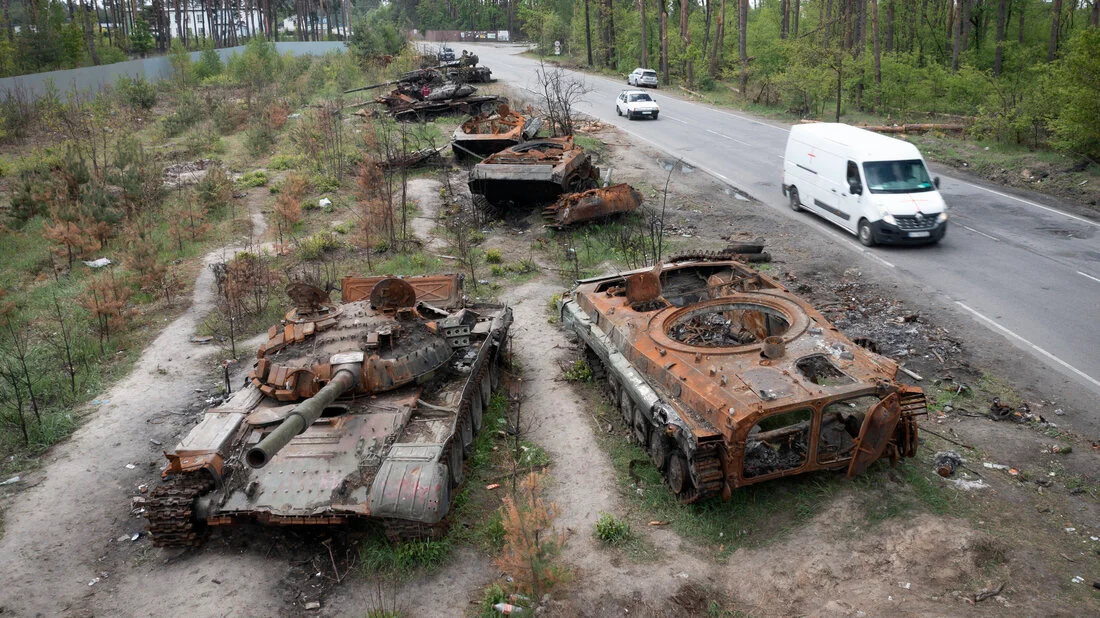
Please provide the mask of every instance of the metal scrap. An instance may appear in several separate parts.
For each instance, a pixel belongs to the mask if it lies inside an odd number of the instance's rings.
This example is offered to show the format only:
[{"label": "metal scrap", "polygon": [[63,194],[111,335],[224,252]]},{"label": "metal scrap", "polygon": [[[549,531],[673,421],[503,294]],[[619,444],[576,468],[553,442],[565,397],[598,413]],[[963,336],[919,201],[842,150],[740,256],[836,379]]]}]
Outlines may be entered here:
[{"label": "metal scrap", "polygon": [[603,218],[613,215],[634,212],[643,202],[643,196],[628,184],[618,184],[607,187],[592,189],[588,191],[563,195],[558,201],[543,209],[543,216],[550,221],[551,227],[562,228],[572,224]]},{"label": "metal scrap", "polygon": [[591,157],[582,147],[575,145],[571,136],[534,140],[508,148],[486,158],[471,170],[468,183],[472,193],[482,195],[491,205],[529,205],[554,201],[564,193],[575,193],[597,188],[600,169],[592,164]]}]

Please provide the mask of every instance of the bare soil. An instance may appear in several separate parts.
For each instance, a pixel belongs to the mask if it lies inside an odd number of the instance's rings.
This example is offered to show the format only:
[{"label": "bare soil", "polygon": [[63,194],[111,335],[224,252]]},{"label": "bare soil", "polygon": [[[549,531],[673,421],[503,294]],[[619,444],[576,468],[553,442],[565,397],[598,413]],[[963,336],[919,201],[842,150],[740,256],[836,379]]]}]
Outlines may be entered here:
[{"label": "bare soil", "polygon": [[[549,496],[562,510],[556,523],[570,534],[562,560],[573,572],[573,581],[554,593],[549,615],[707,615],[712,601],[754,615],[1084,615],[1100,613],[1100,599],[1087,587],[1100,578],[1096,451],[1090,438],[1058,433],[1048,425],[995,422],[983,416],[989,401],[955,397],[951,412],[930,417],[924,428],[977,448],[964,451],[987,488],[957,493],[942,516],[917,510],[909,516],[868,523],[862,491],[902,491],[904,482],[886,468],[875,468],[871,482],[839,492],[821,512],[774,540],[715,559],[716,551],[661,526],[645,526],[645,513],[634,510],[593,430],[597,389],[561,381],[558,361],[580,357],[575,343],[548,317],[547,300],[567,285],[557,273],[548,272],[500,295],[515,311],[511,348],[523,377],[524,415],[531,420],[529,434],[551,457]],[[142,533],[145,521],[130,501],[155,484],[164,450],[189,430],[221,381],[217,349],[189,342],[200,319],[213,308],[213,276],[206,267],[199,274],[190,309],[164,329],[127,378],[102,395],[72,439],[52,449],[43,465],[18,488],[3,487],[4,535],[0,542],[0,613],[21,616],[159,615],[169,612],[188,616],[362,615],[374,607],[395,605],[407,616],[463,615],[481,598],[484,587],[503,578],[490,557],[470,547],[459,548],[443,568],[402,581],[379,581],[347,568],[354,561],[344,532],[247,529],[215,533],[201,549],[181,552],[156,549]],[[1000,368],[983,361],[998,352],[874,268],[854,265],[849,250],[807,235],[799,223],[780,218],[700,173],[679,168],[670,181],[670,224],[697,249],[721,248],[728,238],[766,238],[776,260],[766,270],[812,301],[851,336],[873,336],[884,352],[923,377],[924,388],[952,393],[959,383],[976,386]],[[657,153],[607,128],[598,135],[609,145],[617,179],[638,184],[656,202],[655,186],[668,172]],[[637,560],[605,547],[592,537],[594,522],[603,511],[629,518],[649,551]],[[490,233],[487,243],[513,261],[532,255],[532,237],[542,235],[534,218],[525,226],[513,222]],[[438,186],[426,180],[413,182],[421,213],[412,226],[431,248]],[[956,447],[928,433],[917,464],[929,467],[932,451]],[[1056,404],[1031,396],[1031,410],[1053,420]],[[982,467],[982,462],[1011,464],[1021,475]],[[253,224],[262,235],[259,203],[252,202]],[[975,603],[974,595],[1001,585],[1003,590]],[[1069,455],[1051,454],[1053,444],[1072,444]],[[322,608],[306,611],[305,602],[318,600]],[[222,258],[223,251],[206,256],[208,264]]]}]

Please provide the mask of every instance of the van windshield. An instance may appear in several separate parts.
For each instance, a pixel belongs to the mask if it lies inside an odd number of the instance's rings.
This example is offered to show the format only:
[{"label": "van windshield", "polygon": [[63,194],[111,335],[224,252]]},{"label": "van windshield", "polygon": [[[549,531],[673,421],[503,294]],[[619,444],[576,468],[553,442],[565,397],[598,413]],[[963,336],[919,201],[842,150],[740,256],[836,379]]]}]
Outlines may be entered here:
[{"label": "van windshield", "polygon": [[934,186],[926,168],[920,159],[914,160],[867,162],[863,164],[867,185],[871,193],[905,193],[922,192],[934,190]]}]

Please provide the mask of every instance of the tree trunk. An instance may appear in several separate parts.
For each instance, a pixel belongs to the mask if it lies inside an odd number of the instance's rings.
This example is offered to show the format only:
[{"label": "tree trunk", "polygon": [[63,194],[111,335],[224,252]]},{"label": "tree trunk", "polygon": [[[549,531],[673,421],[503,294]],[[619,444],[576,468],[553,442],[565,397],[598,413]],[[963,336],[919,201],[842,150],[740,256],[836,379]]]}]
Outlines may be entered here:
[{"label": "tree trunk", "polygon": [[1026,7],[1022,5],[1020,8],[1018,26],[1018,44],[1023,45],[1025,38],[1025,21]]},{"label": "tree trunk", "polygon": [[584,0],[585,31],[587,55],[587,66],[592,67],[593,65],[591,34],[589,7],[589,0]]},{"label": "tree trunk", "polygon": [[662,0],[660,7],[659,19],[660,57],[659,62],[663,77],[663,83],[668,84],[670,80],[668,57],[668,20],[667,3]]},{"label": "tree trunk", "polygon": [[6,28],[7,37],[10,43],[14,41],[14,26],[11,20],[10,13],[10,0],[2,0],[3,2],[2,9],[3,7],[3,17]]},{"label": "tree trunk", "polygon": [[1048,48],[1047,62],[1052,62],[1055,58],[1059,41],[1059,35],[1062,7],[1062,0],[1053,0],[1052,11],[1052,20],[1050,40]]},{"label": "tree trunk", "polygon": [[617,65],[616,42],[616,36],[614,24],[614,11],[613,0],[607,0],[608,14],[607,26],[608,28],[608,60],[607,67],[611,68]]},{"label": "tree trunk", "polygon": [[999,0],[998,5],[998,9],[995,38],[995,55],[993,69],[994,78],[1002,72],[1003,56],[1003,45],[1005,36],[1007,8],[1008,0]]},{"label": "tree trunk", "polygon": [[1090,23],[1093,28],[1100,28],[1100,0],[1093,0],[1091,14]]},{"label": "tree trunk", "polygon": [[100,61],[95,46],[94,38],[89,11],[85,0],[81,0],[81,7],[83,14],[85,37],[90,56],[94,65],[99,65]]},{"label": "tree trunk", "polygon": [[692,64],[688,55],[688,51],[690,47],[690,32],[688,26],[688,8],[690,4],[690,0],[680,0],[680,34],[684,44],[685,56],[682,68],[687,82],[690,85],[694,83],[692,71]]},{"label": "tree trunk", "polygon": [[701,47],[702,57],[702,63],[705,67],[707,61],[708,47],[710,39],[712,16],[713,12],[712,7],[713,0],[703,0],[705,7],[705,19],[704,36]]},{"label": "tree trunk", "polygon": [[725,24],[725,14],[726,0],[721,0],[718,14],[716,20],[716,28],[713,43],[713,51],[710,57],[709,75],[716,80],[719,76],[719,66],[721,59],[721,55],[723,48],[723,44]]},{"label": "tree trunk", "polygon": [[969,43],[972,33],[973,24],[971,20],[973,13],[973,0],[960,0],[961,3],[960,8],[962,15],[961,52],[966,52],[969,47]]},{"label": "tree trunk", "polygon": [[964,0],[955,0],[960,4],[954,12],[954,19],[952,31],[953,37],[952,60],[952,71],[955,72],[959,69],[959,57],[961,49],[961,36],[962,30],[963,12],[961,4]]},{"label": "tree trunk", "polygon": [[797,37],[799,32],[800,10],[800,6],[801,0],[791,0],[792,4],[791,13],[791,36]]},{"label": "tree trunk", "polygon": [[739,7],[738,21],[739,33],[739,59],[741,66],[739,85],[742,96],[746,95],[748,79],[747,33],[747,17],[749,9],[749,0],[739,0]]},{"label": "tree trunk", "polygon": [[780,24],[779,39],[787,39],[788,37],[790,26],[790,7],[789,0],[780,0]]},{"label": "tree trunk", "polygon": [[640,58],[642,68],[648,68],[647,30],[646,8],[647,0],[639,0],[640,10],[641,33],[640,40],[641,51]]},{"label": "tree trunk", "polygon": [[874,72],[874,78],[876,86],[875,101],[876,109],[879,104],[879,93],[878,89],[881,85],[882,80],[881,73],[881,61],[879,35],[878,4],[878,0],[871,0],[872,14],[872,36]]},{"label": "tree trunk", "polygon": [[886,6],[886,16],[887,20],[886,31],[886,43],[885,45],[886,53],[890,54],[894,52],[895,15],[895,0],[888,0],[888,4]]}]

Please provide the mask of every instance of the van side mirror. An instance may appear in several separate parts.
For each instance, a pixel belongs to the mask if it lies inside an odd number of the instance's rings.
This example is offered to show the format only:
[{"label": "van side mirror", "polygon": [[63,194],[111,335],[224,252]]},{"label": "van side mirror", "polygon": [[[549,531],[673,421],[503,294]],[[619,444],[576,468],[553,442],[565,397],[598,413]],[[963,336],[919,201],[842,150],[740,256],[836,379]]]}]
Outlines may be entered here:
[{"label": "van side mirror", "polygon": [[854,195],[862,195],[862,185],[857,182],[855,183],[849,183],[850,193]]},{"label": "van side mirror", "polygon": [[940,187],[940,177],[936,176],[933,180],[933,183],[938,190]]}]

